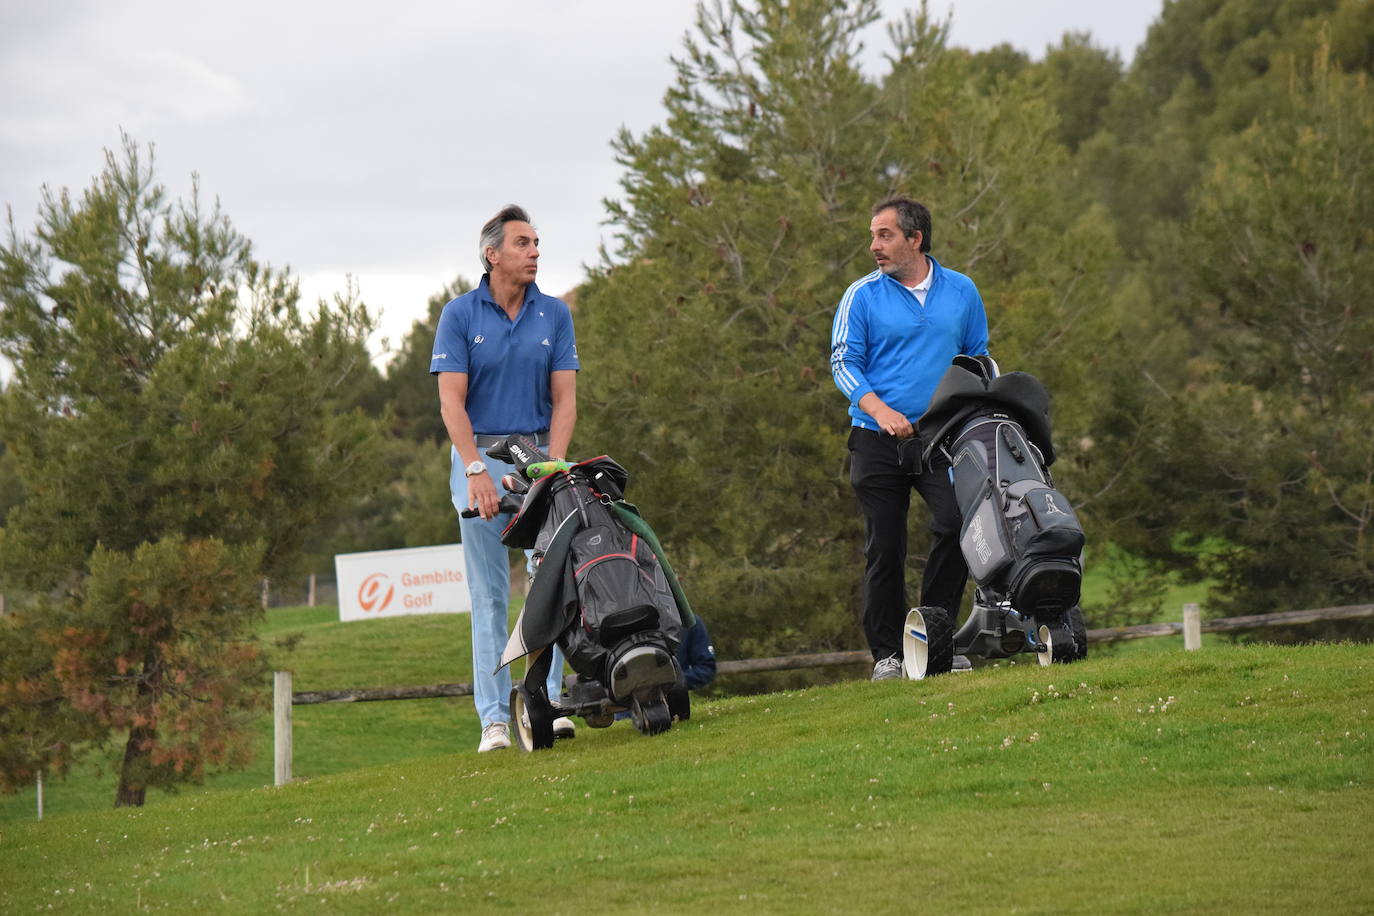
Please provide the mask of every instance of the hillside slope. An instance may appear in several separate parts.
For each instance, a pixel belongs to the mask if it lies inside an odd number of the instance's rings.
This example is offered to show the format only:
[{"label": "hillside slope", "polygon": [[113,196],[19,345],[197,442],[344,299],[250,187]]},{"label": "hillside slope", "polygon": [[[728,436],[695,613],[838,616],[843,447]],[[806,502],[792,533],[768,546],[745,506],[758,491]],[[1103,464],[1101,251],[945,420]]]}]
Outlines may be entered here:
[{"label": "hillside slope", "polygon": [[134,810],[87,812],[4,826],[0,844],[0,912],[162,909],[235,912],[326,908],[332,912],[699,912],[706,908],[751,913],[904,912],[1147,912],[1191,910],[1368,912],[1373,875],[1368,828],[1374,805],[1370,707],[1374,704],[1374,646],[1222,647],[1195,653],[1095,659],[1070,667],[1001,666],[924,682],[865,682],[699,704],[691,721],[647,739],[622,723],[532,755],[455,753],[270,788],[205,793]]}]

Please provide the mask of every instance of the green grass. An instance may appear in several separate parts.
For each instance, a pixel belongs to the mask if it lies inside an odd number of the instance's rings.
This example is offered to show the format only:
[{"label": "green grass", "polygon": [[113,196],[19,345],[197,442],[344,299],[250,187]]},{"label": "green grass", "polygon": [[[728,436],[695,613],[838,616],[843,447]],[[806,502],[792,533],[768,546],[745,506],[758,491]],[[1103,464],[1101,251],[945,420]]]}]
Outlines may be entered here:
[{"label": "green grass", "polygon": [[[707,909],[756,913],[1291,911],[1368,912],[1374,876],[1367,833],[1374,806],[1370,708],[1374,703],[1374,647],[1346,645],[1283,648],[1218,646],[1201,651],[1093,658],[1072,667],[999,666],[923,682],[865,682],[697,704],[692,720],[650,739],[622,723],[529,756],[513,751],[478,756],[466,739],[433,756],[303,780],[287,787],[208,792],[152,802],[144,809],[86,811],[0,825],[0,910],[257,912],[269,910],[347,912],[697,913]],[[404,706],[381,703],[341,707],[344,712]],[[367,737],[391,745],[389,727]]]},{"label": "green grass", "polygon": [[[1095,623],[1093,619],[1105,617],[1104,613],[1112,608],[1113,597],[1111,593],[1114,575],[1130,567],[1133,563],[1130,555],[1111,544],[1096,552],[1096,559],[1085,568],[1082,584],[1081,604],[1087,617],[1089,628],[1107,624]],[[1158,613],[1143,622],[1155,623],[1181,621],[1183,604],[1188,603],[1205,603],[1211,586],[1211,582],[1183,582],[1171,574],[1165,581]],[[1109,625],[1117,625],[1115,621]]]}]

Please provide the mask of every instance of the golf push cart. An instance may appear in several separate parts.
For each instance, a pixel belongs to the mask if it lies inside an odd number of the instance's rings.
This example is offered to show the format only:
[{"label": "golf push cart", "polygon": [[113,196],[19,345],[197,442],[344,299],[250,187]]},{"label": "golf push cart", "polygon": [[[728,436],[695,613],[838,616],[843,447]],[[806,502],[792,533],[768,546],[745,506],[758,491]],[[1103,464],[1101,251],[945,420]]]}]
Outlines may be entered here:
[{"label": "golf push cart", "polygon": [[[524,751],[548,748],[554,744],[553,721],[561,716],[578,716],[593,728],[608,727],[624,712],[641,734],[655,735],[690,717],[690,699],[674,656],[683,632],[696,621],[654,531],[623,497],[629,474],[606,455],[574,463],[550,459],[527,437],[514,435],[487,450],[489,455],[514,465],[514,472],[504,476],[500,511],[516,513],[500,538],[509,547],[531,550],[535,573],[526,601],[500,661],[501,667],[528,655],[525,677],[513,686],[510,703],[516,745]],[[562,696],[550,699],[545,686],[556,644],[575,673],[566,678]]]},{"label": "golf push cart", "polygon": [[953,670],[956,655],[1003,659],[1022,652],[1035,652],[1041,665],[1075,662],[1087,656],[1086,628],[1079,603],[1084,532],[1068,500],[1055,488],[1047,467],[1055,460],[1050,438],[1049,396],[1041,382],[1024,372],[1000,374],[992,358],[958,356],[943,377],[925,414],[916,422],[917,434],[924,444],[922,459],[927,463],[937,450],[948,458],[961,519],[960,547],[976,586],[973,611],[956,633],[949,611],[936,606],[911,609],[904,626],[903,670],[908,678],[919,679]]}]

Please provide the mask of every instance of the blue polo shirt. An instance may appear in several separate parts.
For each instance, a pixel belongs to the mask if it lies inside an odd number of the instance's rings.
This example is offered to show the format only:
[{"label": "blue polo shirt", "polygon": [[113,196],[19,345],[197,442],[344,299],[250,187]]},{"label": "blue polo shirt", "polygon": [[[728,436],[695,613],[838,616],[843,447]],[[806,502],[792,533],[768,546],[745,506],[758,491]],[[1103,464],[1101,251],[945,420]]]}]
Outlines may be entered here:
[{"label": "blue polo shirt", "polygon": [[903,284],[877,270],[850,285],[837,308],[832,330],[830,367],[836,384],[850,401],[851,425],[879,431],[877,422],[857,406],[860,399],[871,391],[913,423],[925,412],[937,385],[957,354],[986,355],[988,344],[987,321],[983,303],[974,283],[966,276],[929,258],[933,278],[923,306]]},{"label": "blue polo shirt", "polygon": [[549,429],[552,413],[550,374],[555,371],[579,369],[572,318],[568,306],[559,299],[542,294],[533,282],[527,287],[524,302],[514,322],[492,296],[486,274],[476,288],[446,303],[439,320],[430,366],[430,373],[459,372],[468,374],[467,412],[475,434],[539,433]]}]

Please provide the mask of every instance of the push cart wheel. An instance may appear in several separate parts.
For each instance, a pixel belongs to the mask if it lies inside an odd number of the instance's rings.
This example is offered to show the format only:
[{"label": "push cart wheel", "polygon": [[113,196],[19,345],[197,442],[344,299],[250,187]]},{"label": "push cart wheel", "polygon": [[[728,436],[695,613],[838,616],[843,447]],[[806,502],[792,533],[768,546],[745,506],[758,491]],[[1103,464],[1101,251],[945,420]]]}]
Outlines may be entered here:
[{"label": "push cart wheel", "polygon": [[668,704],[661,691],[656,692],[644,702],[636,695],[631,702],[631,719],[636,729],[645,735],[655,735],[671,729],[672,719]]},{"label": "push cart wheel", "polygon": [[1084,660],[1088,654],[1087,632],[1084,618],[1081,609],[1075,605],[1068,613],[1067,618],[1068,627],[1074,641],[1075,649],[1074,660]]},{"label": "push cart wheel", "polygon": [[916,607],[908,613],[904,626],[903,645],[903,672],[908,679],[920,679],[950,672],[953,666],[953,625],[948,613],[942,607]]},{"label": "push cart wheel", "polygon": [[542,697],[532,695],[523,684],[516,684],[512,690],[510,700],[511,715],[514,721],[514,734],[516,746],[522,751],[529,752],[540,749],[551,748],[554,744],[553,721],[554,717],[550,706],[544,702]]},{"label": "push cart wheel", "polygon": [[1037,653],[1040,666],[1048,666],[1052,664],[1066,664],[1077,660],[1076,648],[1073,637],[1067,628],[1042,625],[1038,629],[1037,634],[1039,641],[1045,645],[1045,650]]}]

